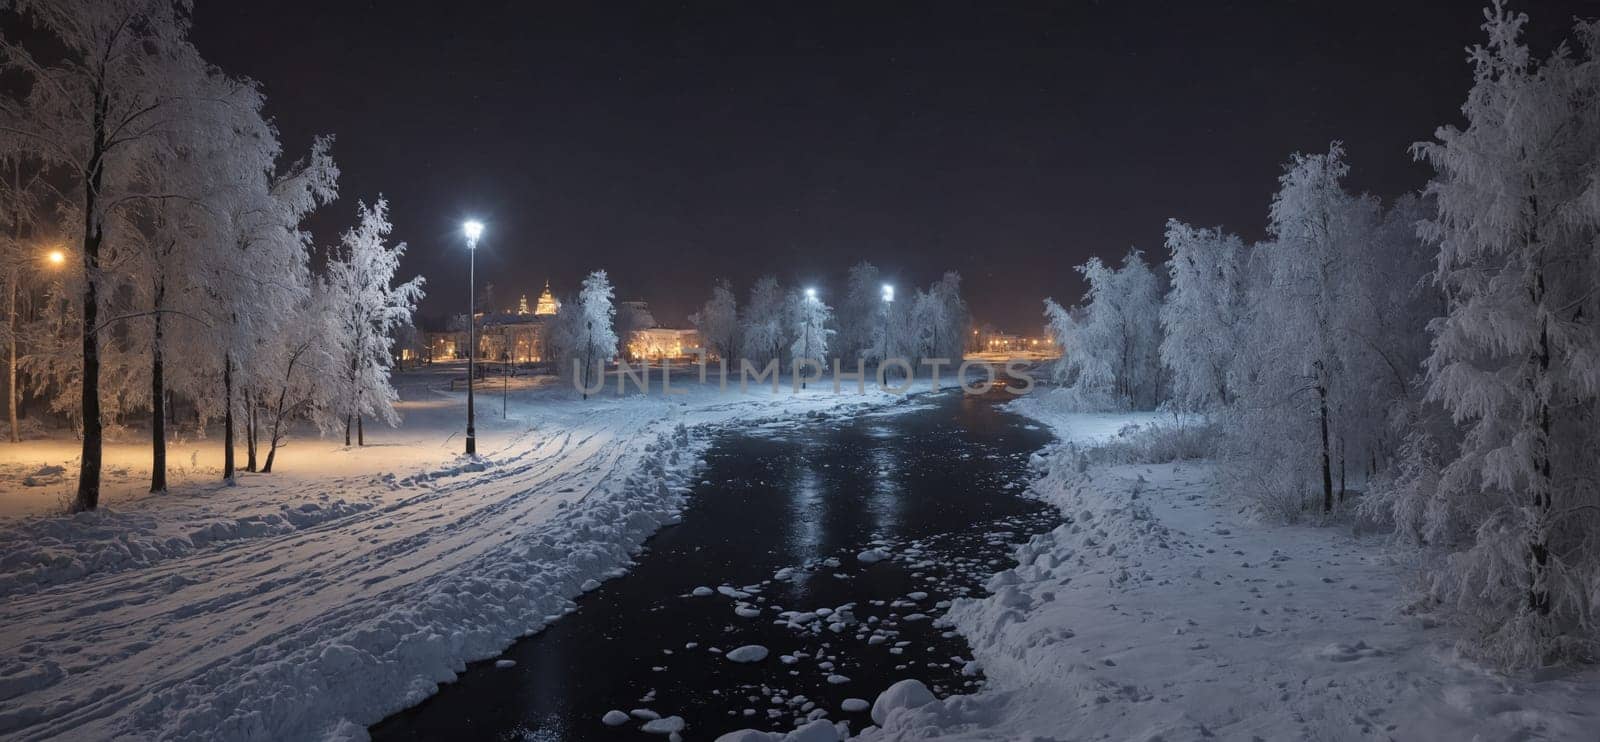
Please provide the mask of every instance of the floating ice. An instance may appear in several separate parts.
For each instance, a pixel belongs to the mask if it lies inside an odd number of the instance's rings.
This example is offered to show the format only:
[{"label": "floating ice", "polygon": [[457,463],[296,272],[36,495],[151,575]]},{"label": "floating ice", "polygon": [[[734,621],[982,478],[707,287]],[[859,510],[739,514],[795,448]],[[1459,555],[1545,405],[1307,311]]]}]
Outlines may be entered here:
[{"label": "floating ice", "polygon": [[725,656],[728,660],[739,663],[750,663],[759,662],[765,659],[769,652],[766,647],[759,645],[744,645],[727,652]]}]

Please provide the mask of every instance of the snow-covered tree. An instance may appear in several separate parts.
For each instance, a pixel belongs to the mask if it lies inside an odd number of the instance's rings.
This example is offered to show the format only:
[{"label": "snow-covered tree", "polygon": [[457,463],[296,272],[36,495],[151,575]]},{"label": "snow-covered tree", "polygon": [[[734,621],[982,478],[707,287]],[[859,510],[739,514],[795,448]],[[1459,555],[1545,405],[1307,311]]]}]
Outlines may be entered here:
[{"label": "snow-covered tree", "polygon": [[37,160],[20,153],[0,153],[0,281],[4,282],[6,322],[0,329],[0,342],[6,346],[6,368],[7,410],[10,441],[21,442],[19,415],[21,357],[32,301],[33,287],[39,283],[39,274],[54,267],[48,254],[41,254],[36,248],[40,228],[48,217],[51,192],[46,181],[47,170]]},{"label": "snow-covered tree", "polygon": [[785,299],[778,281],[773,276],[763,276],[753,286],[741,322],[742,343],[741,350],[753,363],[764,364],[770,360],[782,360],[787,332],[784,321]]},{"label": "snow-covered tree", "polygon": [[1096,256],[1077,268],[1089,285],[1078,318],[1051,300],[1046,300],[1046,315],[1063,355],[1055,370],[1056,380],[1067,387],[1074,406],[1092,410],[1129,409],[1152,409],[1161,401],[1163,377],[1160,359],[1161,330],[1160,313],[1162,299],[1160,282],[1137,250],[1130,250],[1119,269],[1108,267]]},{"label": "snow-covered tree", "polygon": [[586,400],[594,377],[604,375],[604,364],[618,354],[618,337],[615,330],[616,313],[613,290],[605,270],[595,270],[585,278],[576,300],[563,302],[558,311],[551,338],[552,349],[562,374],[574,373]]},{"label": "snow-covered tree", "polygon": [[1375,220],[1365,220],[1366,234],[1352,241],[1339,311],[1339,347],[1344,355],[1345,381],[1337,398],[1342,420],[1338,427],[1340,492],[1344,492],[1347,467],[1365,480],[1393,466],[1404,435],[1404,424],[1420,415],[1422,401],[1418,392],[1423,363],[1429,352],[1428,322],[1444,312],[1443,295],[1428,277],[1433,269],[1435,249],[1417,235],[1417,226],[1433,212],[1428,203],[1412,194],[1399,198]]},{"label": "snow-covered tree", "polygon": [[357,445],[364,445],[363,417],[371,415],[394,427],[400,418],[392,406],[398,397],[390,382],[394,328],[409,321],[423,294],[421,276],[397,285],[392,284],[407,246],[402,242],[391,247],[386,243],[391,229],[386,201],[381,197],[371,207],[358,203],[359,224],[344,234],[340,245],[328,262],[323,279],[339,353],[341,398],[343,402],[345,444],[350,446],[352,422],[355,426]]},{"label": "snow-covered tree", "polygon": [[691,316],[690,320],[700,334],[706,350],[728,361],[735,359],[738,351],[739,329],[736,298],[731,286],[726,280],[720,280],[713,287],[711,297],[700,310]]},{"label": "snow-covered tree", "polygon": [[164,195],[146,190],[140,176],[151,162],[173,159],[171,133],[190,127],[208,128],[239,104],[248,108],[257,94],[251,85],[235,85],[229,95],[218,99],[204,83],[214,75],[188,40],[188,3],[181,0],[16,0],[10,7],[41,31],[40,54],[13,38],[0,38],[4,68],[28,82],[9,89],[27,91],[20,97],[0,97],[0,151],[34,155],[60,171],[62,190],[73,199],[64,207],[80,229],[72,236],[81,270],[78,322],[81,350],[78,384],[83,432],[76,509],[92,509],[98,505],[103,436],[101,400],[101,348],[105,336],[101,311],[117,278],[103,262],[108,244],[115,245],[128,221],[119,213],[142,201]]},{"label": "snow-covered tree", "polygon": [[1170,255],[1167,264],[1170,288],[1160,312],[1163,335],[1159,351],[1163,365],[1171,372],[1171,400],[1185,410],[1209,410],[1228,406],[1233,400],[1228,373],[1239,342],[1238,337],[1246,307],[1246,260],[1249,252],[1242,239],[1218,229],[1197,228],[1175,220],[1168,220],[1165,243]]},{"label": "snow-covered tree", "polygon": [[1437,308],[1436,294],[1425,286],[1427,250],[1411,231],[1424,212],[1416,197],[1402,198],[1386,211],[1377,198],[1349,193],[1341,183],[1348,171],[1341,145],[1334,143],[1327,154],[1296,155],[1285,169],[1269,215],[1270,240],[1252,249],[1241,270],[1247,304],[1234,334],[1220,336],[1234,348],[1226,380],[1235,404],[1223,414],[1225,473],[1231,488],[1255,500],[1268,514],[1289,520],[1299,518],[1310,499],[1326,513],[1344,500],[1350,480],[1363,481],[1392,466],[1400,435],[1396,424],[1417,414],[1413,386],[1421,358],[1426,354],[1425,322]]},{"label": "snow-covered tree", "polygon": [[[265,338],[256,360],[267,365],[253,368],[262,414],[267,452],[260,472],[272,474],[278,452],[287,440],[294,422],[304,420],[313,422],[324,431],[337,427],[342,406],[337,394],[341,386],[326,383],[327,379],[338,378],[346,373],[340,355],[343,349],[332,340],[341,334],[344,316],[333,311],[334,294],[324,282],[289,311],[277,332]],[[250,432],[251,448],[255,447],[255,432]]]},{"label": "snow-covered tree", "polygon": [[787,303],[788,322],[792,330],[789,355],[795,364],[804,359],[810,359],[823,366],[828,357],[829,341],[836,331],[829,327],[833,316],[832,308],[813,290],[802,291],[795,290],[790,292]]},{"label": "snow-covered tree", "polygon": [[1326,154],[1295,155],[1287,165],[1269,212],[1270,241],[1255,249],[1248,321],[1239,342],[1232,375],[1240,401],[1238,417],[1232,421],[1231,458],[1241,486],[1281,517],[1296,518],[1302,495],[1314,486],[1325,513],[1334,507],[1335,479],[1345,457],[1341,434],[1349,429],[1342,404],[1353,392],[1348,318],[1352,316],[1347,295],[1357,284],[1356,245],[1374,234],[1380,211],[1377,200],[1347,193],[1340,183],[1348,171],[1342,146],[1335,141]]},{"label": "snow-covered tree", "polygon": [[879,270],[871,262],[861,261],[848,271],[845,294],[836,314],[837,333],[833,343],[837,357],[848,363],[866,357],[877,357],[881,351],[882,324],[885,318],[882,296],[882,282]]},{"label": "snow-covered tree", "polygon": [[1427,362],[1427,397],[1445,407],[1466,433],[1458,448],[1437,453],[1442,464],[1433,487],[1414,488],[1422,536],[1453,553],[1433,575],[1434,594],[1477,622],[1476,649],[1508,665],[1537,664],[1563,653],[1593,653],[1600,605],[1600,431],[1600,292],[1600,24],[1577,24],[1578,52],[1563,46],[1539,62],[1520,39],[1527,18],[1496,3],[1486,14],[1487,44],[1472,49],[1474,84],[1463,107],[1467,127],[1445,126],[1414,151],[1438,171],[1426,192],[1437,201],[1438,213],[1421,231],[1439,249],[1435,277],[1448,297],[1448,313],[1433,325],[1433,351]]},{"label": "snow-covered tree", "polygon": [[912,347],[920,358],[943,358],[958,362],[964,355],[969,314],[965,303],[960,294],[960,275],[953,271],[948,271],[925,291],[918,291],[911,301]]},{"label": "snow-covered tree", "polygon": [[209,389],[193,388],[190,395],[204,414],[221,414],[224,421],[224,479],[231,482],[235,468],[235,434],[239,417],[243,419],[249,472],[257,469],[261,417],[267,414],[283,376],[278,370],[287,349],[277,341],[287,332],[288,323],[299,321],[315,287],[309,268],[311,235],[301,226],[308,214],[336,198],[338,169],[331,156],[332,137],[318,137],[307,156],[286,167],[253,176],[229,207],[232,250],[218,250],[226,259],[206,263],[208,303],[213,351],[199,355],[195,362],[206,365]]},{"label": "snow-covered tree", "polygon": [[[218,297],[235,304],[239,297],[222,297],[210,279],[245,272],[244,257],[229,248],[236,228],[229,217],[247,205],[253,208],[279,151],[276,134],[262,113],[263,100],[253,87],[212,72],[194,85],[194,95],[233,101],[218,114],[205,117],[202,126],[180,127],[164,135],[166,154],[136,163],[137,183],[153,197],[141,199],[115,216],[128,222],[123,238],[106,246],[119,282],[114,315],[102,322],[103,327],[121,321],[127,324],[117,328],[130,372],[112,377],[134,387],[124,395],[151,413],[152,493],[167,489],[165,425],[169,396],[180,389],[206,408],[212,390],[207,363],[166,364],[168,357],[213,358],[215,334],[207,324]],[[249,281],[291,280],[296,264],[270,266],[272,273],[250,275]]]}]

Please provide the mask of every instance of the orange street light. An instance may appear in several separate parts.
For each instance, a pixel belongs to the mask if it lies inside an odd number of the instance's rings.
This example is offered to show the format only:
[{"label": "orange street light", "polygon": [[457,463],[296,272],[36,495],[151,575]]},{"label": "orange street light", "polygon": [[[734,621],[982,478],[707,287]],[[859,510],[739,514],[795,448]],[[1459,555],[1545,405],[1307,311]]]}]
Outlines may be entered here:
[{"label": "orange street light", "polygon": [[66,259],[66,253],[58,248],[47,252],[46,258],[49,263],[54,266],[60,266],[64,264]]}]

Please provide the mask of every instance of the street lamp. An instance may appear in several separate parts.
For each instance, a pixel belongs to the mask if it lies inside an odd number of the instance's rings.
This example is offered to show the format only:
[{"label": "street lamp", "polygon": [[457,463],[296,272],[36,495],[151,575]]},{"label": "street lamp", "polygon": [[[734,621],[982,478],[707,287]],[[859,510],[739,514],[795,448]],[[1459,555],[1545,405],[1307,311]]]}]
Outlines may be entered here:
[{"label": "street lamp", "polygon": [[475,432],[474,392],[475,354],[476,341],[475,334],[475,254],[478,241],[484,229],[484,224],[475,220],[468,220],[463,225],[463,231],[466,238],[469,252],[469,313],[467,317],[469,337],[468,350],[467,423],[465,446],[465,454],[476,455]]},{"label": "street lamp", "polygon": [[885,283],[882,287],[882,297],[884,313],[883,347],[879,363],[880,369],[887,360],[890,346],[889,335],[892,328],[891,315],[891,306],[894,299],[894,285]]},{"label": "street lamp", "polygon": [[66,259],[66,255],[64,251],[60,249],[53,249],[46,256],[47,261],[53,266],[60,266],[64,264]]}]

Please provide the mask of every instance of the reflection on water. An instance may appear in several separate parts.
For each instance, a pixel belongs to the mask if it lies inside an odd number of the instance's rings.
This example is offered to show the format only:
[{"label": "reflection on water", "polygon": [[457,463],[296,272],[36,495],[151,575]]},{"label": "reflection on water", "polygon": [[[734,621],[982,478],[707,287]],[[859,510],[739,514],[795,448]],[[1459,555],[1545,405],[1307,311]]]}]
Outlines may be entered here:
[{"label": "reflection on water", "polygon": [[[951,599],[980,592],[985,576],[1007,565],[1012,544],[1060,522],[1047,508],[1016,496],[1010,484],[1025,479],[1027,456],[1048,441],[1047,434],[994,407],[993,400],[948,394],[902,413],[729,433],[715,443],[681,524],[660,531],[631,572],[580,598],[577,611],[511,647],[502,658],[517,662],[507,669],[479,662],[432,698],[371,728],[377,739],[640,739],[637,720],[613,729],[598,721],[608,709],[645,709],[686,719],[685,739],[705,739],[744,726],[787,731],[798,721],[824,714],[859,729],[869,723],[865,713],[840,710],[845,698],[871,699],[896,679],[918,677],[942,694],[973,688],[982,679],[961,673],[970,652],[963,640],[934,621]],[[763,662],[739,665],[720,653],[750,643],[772,650]],[[867,565],[855,557],[868,547],[882,547],[891,558]],[[731,594],[693,597],[702,585]]]}]

